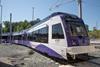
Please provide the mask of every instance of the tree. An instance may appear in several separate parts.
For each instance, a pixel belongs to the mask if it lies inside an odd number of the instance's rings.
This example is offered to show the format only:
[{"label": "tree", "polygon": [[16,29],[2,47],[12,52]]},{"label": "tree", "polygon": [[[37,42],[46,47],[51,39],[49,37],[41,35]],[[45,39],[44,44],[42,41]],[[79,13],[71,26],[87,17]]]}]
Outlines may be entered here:
[{"label": "tree", "polygon": [[31,27],[31,24],[26,20],[18,22],[18,25],[17,23],[14,29],[14,32],[19,32],[19,31],[27,29]]},{"label": "tree", "polygon": [[[27,29],[31,27],[31,24],[26,20],[18,22],[12,22],[12,32],[19,32],[19,31]],[[5,24],[5,28],[3,28],[3,33],[6,33],[10,31],[10,22],[9,21],[5,21],[4,24]]]},{"label": "tree", "polygon": [[2,29],[3,33],[11,31],[9,30],[10,28],[9,24],[10,22],[9,21],[5,21],[4,23],[5,27]]}]

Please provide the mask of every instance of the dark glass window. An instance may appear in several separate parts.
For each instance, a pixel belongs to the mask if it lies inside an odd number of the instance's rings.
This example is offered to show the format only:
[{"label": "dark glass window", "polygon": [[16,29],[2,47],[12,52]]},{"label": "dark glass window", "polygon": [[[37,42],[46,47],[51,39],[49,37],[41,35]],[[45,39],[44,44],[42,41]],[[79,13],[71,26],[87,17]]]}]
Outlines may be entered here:
[{"label": "dark glass window", "polygon": [[72,36],[87,36],[86,30],[84,25],[81,23],[70,22],[70,27]]},{"label": "dark glass window", "polygon": [[68,16],[70,17],[65,16],[64,18],[66,26],[69,26],[71,36],[87,36],[87,31],[84,24],[82,20],[75,16]]},{"label": "dark glass window", "polygon": [[14,37],[14,40],[18,40],[18,36],[16,34]]},{"label": "dark glass window", "polygon": [[22,35],[16,35],[12,37],[14,40],[22,40],[22,38],[23,40]]},{"label": "dark glass window", "polygon": [[30,40],[31,42],[32,38],[32,33],[30,34],[28,34],[28,40]]},{"label": "dark glass window", "polygon": [[45,28],[42,28],[33,32],[32,33],[32,34],[28,36],[29,40],[37,42],[48,43],[48,27],[43,27]]},{"label": "dark glass window", "polygon": [[7,39],[7,36],[2,36],[2,39]]},{"label": "dark glass window", "polygon": [[23,34],[23,40],[27,40],[27,34],[25,34],[27,33]]},{"label": "dark glass window", "polygon": [[52,26],[52,38],[55,39],[63,39],[64,37],[63,31],[62,28],[61,23],[57,24],[56,24]]}]

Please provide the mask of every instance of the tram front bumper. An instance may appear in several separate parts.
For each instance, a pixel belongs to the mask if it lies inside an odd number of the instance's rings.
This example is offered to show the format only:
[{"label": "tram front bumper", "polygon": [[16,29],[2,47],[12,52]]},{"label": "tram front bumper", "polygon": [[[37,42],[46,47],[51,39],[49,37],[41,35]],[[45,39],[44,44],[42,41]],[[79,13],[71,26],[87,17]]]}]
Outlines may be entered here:
[{"label": "tram front bumper", "polygon": [[87,46],[82,46],[70,47],[67,48],[67,53],[69,53],[71,55],[81,54],[94,52],[96,51],[95,46],[91,45]]}]

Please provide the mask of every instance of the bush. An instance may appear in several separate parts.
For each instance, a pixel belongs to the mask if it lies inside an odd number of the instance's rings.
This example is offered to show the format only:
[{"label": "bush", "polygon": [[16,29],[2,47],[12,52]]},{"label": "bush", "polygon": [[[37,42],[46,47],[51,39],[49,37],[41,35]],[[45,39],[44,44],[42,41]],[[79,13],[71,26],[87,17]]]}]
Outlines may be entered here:
[{"label": "bush", "polygon": [[95,39],[93,38],[98,39],[100,38],[100,30],[92,30],[94,31],[89,31],[89,36],[91,39]]}]

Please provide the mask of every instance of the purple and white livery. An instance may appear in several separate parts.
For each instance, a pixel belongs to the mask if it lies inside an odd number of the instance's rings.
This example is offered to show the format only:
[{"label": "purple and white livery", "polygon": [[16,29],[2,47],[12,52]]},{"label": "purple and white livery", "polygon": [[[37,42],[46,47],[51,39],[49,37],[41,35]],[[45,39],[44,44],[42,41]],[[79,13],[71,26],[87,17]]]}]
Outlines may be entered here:
[{"label": "purple and white livery", "polygon": [[[87,53],[95,51],[95,50],[94,46],[89,45],[89,39],[88,35],[87,30],[84,23],[83,24],[83,20],[74,15],[60,12],[56,12],[42,20],[42,21],[36,24],[30,28],[26,30],[20,32],[16,32],[12,33],[12,43],[15,43],[28,46],[29,47],[33,48],[37,50],[47,54],[51,56],[53,56],[59,58],[68,59],[68,55],[69,55],[74,58],[75,58],[76,55],[81,54]],[[9,35],[11,34],[7,33],[4,33],[2,36],[3,40],[7,41],[8,43],[9,41]]]}]

